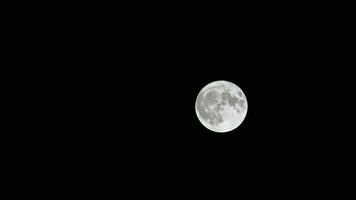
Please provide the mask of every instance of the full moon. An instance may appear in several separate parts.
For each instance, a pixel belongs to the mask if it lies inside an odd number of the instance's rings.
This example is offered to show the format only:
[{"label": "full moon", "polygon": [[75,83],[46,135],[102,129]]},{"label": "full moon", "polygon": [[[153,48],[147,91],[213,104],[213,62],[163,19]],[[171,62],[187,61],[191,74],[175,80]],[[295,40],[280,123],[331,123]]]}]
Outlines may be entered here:
[{"label": "full moon", "polygon": [[196,113],[199,120],[206,128],[212,131],[222,133],[231,131],[237,128],[243,121],[247,113],[247,100],[244,93],[238,86],[233,83],[226,81],[221,80],[210,83],[204,87],[202,89],[199,93],[196,100],[195,107]]}]

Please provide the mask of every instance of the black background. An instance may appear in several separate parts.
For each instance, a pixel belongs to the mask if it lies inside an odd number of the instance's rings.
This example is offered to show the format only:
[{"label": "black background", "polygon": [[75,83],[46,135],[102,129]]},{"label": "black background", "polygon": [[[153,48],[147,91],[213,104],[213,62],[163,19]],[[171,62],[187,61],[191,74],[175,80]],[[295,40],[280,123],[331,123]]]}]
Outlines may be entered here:
[{"label": "black background", "polygon": [[[166,140],[177,144],[182,142],[188,144],[208,140],[217,137],[225,142],[240,141],[240,137],[245,138],[246,142],[257,142],[279,144],[276,140],[298,137],[294,131],[315,128],[317,123],[314,118],[322,102],[318,95],[324,92],[323,80],[331,75],[329,69],[323,67],[325,59],[331,59],[325,51],[324,46],[330,45],[323,36],[322,22],[313,23],[310,19],[287,17],[281,13],[276,16],[263,13],[255,14],[248,12],[237,14],[233,13],[214,15],[204,18],[192,11],[190,15],[173,14],[169,15],[167,11],[159,14],[130,14],[110,19],[109,17],[102,19],[96,16],[92,20],[84,19],[74,24],[68,35],[68,46],[62,49],[65,56],[71,55],[71,59],[67,60],[70,80],[75,83],[71,90],[78,100],[80,111],[93,118],[87,126],[84,122],[83,127],[96,126],[90,132],[112,132],[114,139],[122,137],[129,140],[160,145]],[[204,85],[215,80],[228,80],[234,82],[244,90],[249,102],[249,113],[243,125],[232,133],[220,135],[208,132],[199,123],[195,115],[194,105],[197,94]]]},{"label": "black background", "polygon": [[[186,12],[164,10],[152,12],[142,9],[123,12],[104,12],[81,14],[63,24],[66,28],[61,29],[56,26],[55,35],[59,46],[58,65],[63,75],[66,96],[65,99],[71,126],[75,127],[73,136],[75,143],[83,140],[86,147],[97,146],[94,151],[107,148],[128,148],[137,153],[153,152],[159,155],[174,154],[188,156],[197,152],[203,156],[209,157],[210,153],[215,152],[220,156],[242,152],[255,154],[276,153],[281,155],[312,150],[316,140],[320,140],[320,132],[325,104],[322,95],[333,89],[332,83],[325,87],[327,80],[339,76],[327,67],[333,64],[336,55],[330,56],[329,48],[334,44],[328,38],[329,19],[321,20],[311,12],[307,17],[282,11],[278,12],[264,12],[251,10],[238,12],[198,12],[194,9]],[[227,80],[235,83],[243,89],[248,99],[249,109],[246,119],[240,127],[227,134],[218,134],[210,132],[201,125],[196,117],[194,105],[196,97],[202,87],[215,80]]]},{"label": "black background", "polygon": [[[54,134],[38,134],[38,140],[52,150],[47,157],[52,160],[53,164],[62,170],[59,174],[82,182],[105,178],[108,184],[127,175],[130,184],[135,185],[135,180],[140,180],[142,184],[152,184],[149,180],[159,180],[164,183],[174,179],[182,180],[194,177],[198,180],[226,178],[234,180],[260,180],[268,185],[270,180],[287,181],[291,179],[301,179],[311,173],[315,179],[322,180],[325,165],[330,158],[340,159],[340,144],[345,140],[335,134],[343,131],[343,126],[333,127],[341,102],[334,96],[340,96],[343,91],[342,85],[349,84],[350,78],[344,69],[342,48],[337,45],[344,42],[337,32],[343,27],[340,21],[335,22],[332,15],[318,14],[310,6],[302,11],[288,6],[284,9],[270,5],[273,9],[266,9],[263,4],[247,7],[206,9],[198,6],[178,7],[149,9],[142,4],[129,7],[106,6],[89,9],[86,5],[67,7],[66,12],[47,19],[42,24],[34,20],[28,30],[45,43],[35,46],[40,49],[36,56],[43,58],[38,65],[52,67],[38,70],[38,74],[44,74],[38,84],[46,93],[46,98],[39,103],[46,106],[41,131]],[[226,80],[237,84],[245,93],[248,103],[248,111],[245,121],[236,129],[228,133],[214,133],[202,126],[195,114],[195,100],[200,90],[207,84],[217,80]],[[32,31],[37,27],[41,27],[43,32]]]}]

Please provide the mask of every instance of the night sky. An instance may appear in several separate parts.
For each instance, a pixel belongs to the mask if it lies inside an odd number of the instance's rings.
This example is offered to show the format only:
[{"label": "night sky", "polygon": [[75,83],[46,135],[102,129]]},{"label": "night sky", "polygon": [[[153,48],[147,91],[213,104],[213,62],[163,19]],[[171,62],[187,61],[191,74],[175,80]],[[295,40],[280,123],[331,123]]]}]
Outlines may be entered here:
[{"label": "night sky", "polygon": [[[58,67],[47,79],[57,84],[48,91],[57,91],[49,99],[57,99],[58,118],[49,129],[56,131],[64,152],[73,162],[107,168],[110,173],[120,167],[140,175],[147,175],[152,178],[154,174],[172,170],[177,177],[183,174],[176,171],[195,171],[203,177],[213,171],[224,174],[225,169],[236,176],[253,174],[271,176],[271,171],[278,172],[288,169],[305,168],[306,163],[320,163],[330,155],[341,140],[333,140],[333,135],[343,128],[333,126],[340,103],[337,98],[344,90],[336,85],[337,79],[343,78],[342,84],[350,84],[350,78],[334,68],[343,60],[331,51],[333,44],[325,34],[330,22],[314,21],[295,14],[269,12],[261,7],[258,12],[255,7],[239,12],[229,12],[197,14],[196,8],[185,12],[145,12],[103,12],[102,19],[96,15],[86,20],[80,17],[73,21],[69,32],[61,29],[57,43],[59,53],[46,58]],[[227,133],[216,133],[210,131],[200,124],[195,112],[195,100],[200,90],[207,84],[217,80],[224,80],[236,83],[244,92],[248,102],[248,111],[244,122],[236,129]]]}]

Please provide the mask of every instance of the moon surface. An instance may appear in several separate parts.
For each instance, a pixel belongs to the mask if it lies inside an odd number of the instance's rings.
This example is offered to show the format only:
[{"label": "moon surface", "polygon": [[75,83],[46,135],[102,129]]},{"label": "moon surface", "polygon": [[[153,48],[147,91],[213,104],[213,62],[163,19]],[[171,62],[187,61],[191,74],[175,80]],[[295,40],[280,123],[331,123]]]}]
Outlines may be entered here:
[{"label": "moon surface", "polygon": [[235,129],[242,123],[246,116],[248,107],[247,100],[244,93],[238,86],[231,82],[221,80],[210,83],[203,88],[199,93],[196,100],[195,107],[196,113],[199,120],[206,128],[212,131],[222,133],[231,131]]}]

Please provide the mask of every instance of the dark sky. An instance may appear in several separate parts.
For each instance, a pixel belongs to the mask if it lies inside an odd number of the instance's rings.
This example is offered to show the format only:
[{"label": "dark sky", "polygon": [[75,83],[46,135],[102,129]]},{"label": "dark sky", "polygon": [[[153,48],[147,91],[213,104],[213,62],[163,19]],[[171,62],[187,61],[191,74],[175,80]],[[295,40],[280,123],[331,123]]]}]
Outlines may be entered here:
[{"label": "dark sky", "polygon": [[[220,164],[234,168],[239,166],[252,167],[260,166],[269,167],[266,163],[281,164],[291,164],[297,159],[310,162],[327,157],[340,140],[333,140],[330,131],[339,130],[331,126],[335,119],[331,113],[337,111],[337,107],[340,103],[334,95],[341,89],[334,84],[343,75],[334,67],[340,65],[340,59],[331,51],[333,44],[325,33],[331,22],[315,21],[285,12],[280,14],[264,12],[244,12],[227,12],[223,14],[196,15],[184,13],[146,14],[138,15],[106,12],[101,21],[97,15],[91,19],[75,21],[69,32],[60,33],[59,44],[60,58],[54,59],[60,68],[55,74],[60,76],[57,86],[65,96],[55,95],[60,102],[58,106],[63,115],[60,120],[60,136],[69,149],[78,154],[83,160],[101,162],[106,166],[118,167],[122,158],[128,164],[128,170],[142,166],[150,167],[165,166],[172,168],[186,167],[192,165],[198,168],[208,164],[221,170]],[[202,87],[215,80],[225,80],[233,82],[243,89],[248,101],[248,113],[242,125],[228,134],[219,134],[211,132],[201,125],[196,116],[194,105],[197,96]],[[343,83],[350,80],[346,77]]]},{"label": "dark sky", "polygon": [[[206,8],[208,3],[198,5],[186,4],[164,5],[147,2],[150,6],[130,1],[134,5],[126,6],[85,2],[78,5],[69,5],[54,11],[59,5],[44,9],[48,14],[38,14],[36,21],[24,16],[26,27],[13,23],[23,29],[19,34],[19,41],[29,42],[15,47],[26,53],[27,57],[17,57],[26,64],[13,69],[31,81],[19,84],[25,93],[20,90],[13,92],[23,94],[18,104],[32,112],[13,112],[28,123],[16,123],[16,127],[23,127],[25,131],[12,134],[28,146],[19,152],[30,160],[20,164],[22,173],[24,168],[38,180],[36,173],[29,168],[34,167],[49,180],[60,183],[60,190],[70,188],[83,194],[90,194],[98,188],[114,191],[115,195],[126,191],[131,195],[146,195],[145,188],[150,193],[184,194],[181,190],[188,188],[194,191],[200,186],[204,190],[198,195],[209,194],[217,187],[228,188],[239,196],[241,189],[238,184],[254,189],[250,194],[268,194],[254,187],[258,184],[269,191],[286,191],[291,188],[297,188],[291,194],[300,194],[299,188],[306,187],[312,190],[322,182],[328,184],[330,173],[337,177],[350,177],[339,173],[354,155],[350,155],[353,132],[342,123],[353,121],[352,106],[346,106],[354,90],[353,65],[347,63],[345,57],[353,53],[342,45],[353,47],[345,36],[353,23],[342,24],[343,20],[335,20],[332,10],[306,5],[301,9],[294,5],[263,5],[254,1],[251,6],[208,4],[213,8]],[[207,84],[217,80],[231,81],[243,89],[248,102],[248,111],[244,122],[236,129],[228,133],[216,133],[210,131],[200,124],[195,112],[195,100],[200,90]],[[350,181],[333,181],[337,184]],[[85,192],[80,192],[79,187],[85,188]],[[5,150],[11,153],[15,147]]]}]

